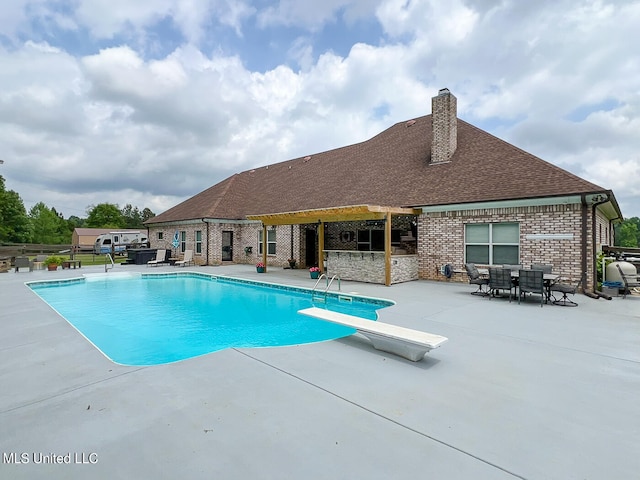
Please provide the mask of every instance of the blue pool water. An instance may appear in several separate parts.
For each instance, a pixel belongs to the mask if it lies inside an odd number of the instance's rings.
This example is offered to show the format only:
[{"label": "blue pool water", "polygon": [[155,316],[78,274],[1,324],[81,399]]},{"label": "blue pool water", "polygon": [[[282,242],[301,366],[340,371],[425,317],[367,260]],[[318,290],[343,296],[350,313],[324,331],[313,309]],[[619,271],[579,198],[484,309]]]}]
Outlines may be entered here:
[{"label": "blue pool water", "polygon": [[99,277],[57,282],[33,282],[28,286],[114,362],[127,365],[153,365],[173,362],[231,347],[269,347],[301,344],[334,339],[353,334],[355,330],[297,314],[300,309],[315,306],[376,320],[376,310],[392,304],[392,302],[339,295],[328,295],[326,301],[313,302],[309,290],[184,273],[186,274]]}]

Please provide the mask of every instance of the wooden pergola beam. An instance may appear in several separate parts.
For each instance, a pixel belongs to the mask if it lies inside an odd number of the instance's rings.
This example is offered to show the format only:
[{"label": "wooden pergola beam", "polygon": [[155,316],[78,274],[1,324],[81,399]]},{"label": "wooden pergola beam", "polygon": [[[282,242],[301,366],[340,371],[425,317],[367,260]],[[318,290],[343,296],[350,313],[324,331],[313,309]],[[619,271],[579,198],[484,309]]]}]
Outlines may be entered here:
[{"label": "wooden pergola beam", "polygon": [[334,222],[365,220],[379,220],[387,218],[387,214],[396,215],[419,215],[421,211],[413,208],[395,207],[390,207],[371,205],[358,205],[354,206],[333,207],[327,208],[265,214],[247,215],[248,220],[258,220],[269,226],[274,225],[312,224]]}]

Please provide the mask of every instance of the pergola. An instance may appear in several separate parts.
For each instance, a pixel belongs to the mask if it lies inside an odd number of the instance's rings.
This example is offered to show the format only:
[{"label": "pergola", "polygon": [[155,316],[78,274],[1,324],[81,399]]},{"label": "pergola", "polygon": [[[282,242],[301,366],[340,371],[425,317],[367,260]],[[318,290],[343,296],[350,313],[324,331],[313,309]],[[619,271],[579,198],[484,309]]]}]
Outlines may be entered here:
[{"label": "pergola", "polygon": [[[389,286],[391,282],[391,221],[392,215],[419,215],[421,211],[413,208],[395,207],[372,205],[355,205],[353,206],[344,206],[265,214],[246,216],[250,220],[261,221],[263,226],[262,240],[263,244],[262,252],[265,269],[267,264],[267,228],[270,226],[283,225],[314,224],[318,225],[318,258],[322,259],[324,255],[324,223],[364,220],[379,220],[384,221],[385,285]],[[319,269],[324,272],[323,261],[319,261]]]}]

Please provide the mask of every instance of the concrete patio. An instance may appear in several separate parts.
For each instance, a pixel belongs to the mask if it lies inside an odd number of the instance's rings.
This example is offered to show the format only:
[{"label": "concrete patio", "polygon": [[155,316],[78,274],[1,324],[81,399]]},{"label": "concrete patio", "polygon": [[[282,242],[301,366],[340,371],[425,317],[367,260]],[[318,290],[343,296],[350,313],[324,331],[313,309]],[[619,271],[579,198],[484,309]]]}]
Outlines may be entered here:
[{"label": "concrete patio", "polygon": [[[367,340],[356,335],[339,340],[292,347],[252,349],[229,349],[169,365],[139,368],[113,364],[23,284],[27,281],[72,277],[105,269],[84,267],[79,270],[40,271],[0,274],[0,390],[0,478],[23,479],[177,479],[377,479],[422,477],[446,479],[637,479],[640,472],[640,294],[606,301],[576,295],[577,309],[485,298],[470,295],[473,285],[418,281],[390,286],[343,282],[342,291],[395,300],[397,305],[381,311],[380,320],[449,337],[449,341],[416,363],[374,350]],[[272,268],[259,275],[250,265],[182,269],[312,287],[307,271]],[[152,271],[146,267],[117,266],[116,271]],[[152,272],[175,271],[175,267],[158,267]],[[50,459],[62,463],[33,463]]]}]

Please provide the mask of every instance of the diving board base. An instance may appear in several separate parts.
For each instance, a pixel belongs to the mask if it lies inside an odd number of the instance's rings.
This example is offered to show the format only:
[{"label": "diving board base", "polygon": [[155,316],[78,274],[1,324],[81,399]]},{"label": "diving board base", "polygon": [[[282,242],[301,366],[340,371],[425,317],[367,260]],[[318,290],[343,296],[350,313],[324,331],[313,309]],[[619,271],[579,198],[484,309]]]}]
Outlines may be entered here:
[{"label": "diving board base", "polygon": [[401,342],[397,339],[393,339],[369,332],[358,330],[359,333],[369,339],[375,349],[400,356],[414,362],[420,361],[432,348],[424,346],[416,345],[406,342]]},{"label": "diving board base", "polygon": [[376,321],[368,320],[362,318],[318,308],[312,307],[298,311],[298,313],[356,329],[357,332],[369,339],[375,349],[400,356],[414,362],[420,361],[426,353],[446,342],[447,338],[442,336]]}]

